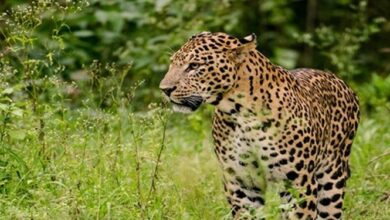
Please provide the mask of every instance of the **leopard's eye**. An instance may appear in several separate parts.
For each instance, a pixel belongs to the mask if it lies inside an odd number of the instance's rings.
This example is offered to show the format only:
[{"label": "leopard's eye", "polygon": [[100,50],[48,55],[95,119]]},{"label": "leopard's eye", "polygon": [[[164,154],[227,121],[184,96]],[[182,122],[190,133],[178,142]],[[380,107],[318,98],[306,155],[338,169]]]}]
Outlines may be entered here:
[{"label": "leopard's eye", "polygon": [[188,67],[188,70],[192,70],[197,69],[200,65],[197,63],[190,63]]}]

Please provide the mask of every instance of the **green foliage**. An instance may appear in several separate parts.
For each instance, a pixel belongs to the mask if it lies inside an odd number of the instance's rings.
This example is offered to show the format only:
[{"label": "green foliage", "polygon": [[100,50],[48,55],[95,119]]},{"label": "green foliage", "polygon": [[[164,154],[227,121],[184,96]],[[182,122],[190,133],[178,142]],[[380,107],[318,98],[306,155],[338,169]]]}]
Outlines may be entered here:
[{"label": "green foliage", "polygon": [[390,122],[390,118],[386,116],[390,113],[389,109],[382,109],[368,116],[363,115],[362,122],[359,126],[358,134],[354,142],[351,158],[351,168],[352,174],[350,179],[347,183],[346,202],[346,208],[345,219],[386,219],[390,214],[388,189],[389,188],[390,152],[389,150],[390,140],[388,125]]},{"label": "green foliage", "polygon": [[374,74],[370,83],[366,83],[357,88],[358,96],[361,101],[361,107],[367,112],[372,112],[376,110],[385,108],[390,109],[390,75],[384,78],[376,74]]},{"label": "green foliage", "polygon": [[[152,1],[137,0],[133,1],[114,0],[110,1],[101,1],[93,0],[88,3],[84,1],[69,1],[69,3],[51,3],[51,1],[40,1],[46,7],[32,10],[28,20],[23,25],[9,24],[10,30],[2,34],[24,45],[34,44],[34,50],[27,50],[37,58],[53,59],[64,68],[59,75],[66,80],[77,78],[81,70],[98,59],[102,64],[114,63],[119,67],[132,65],[123,84],[127,87],[138,81],[144,81],[136,99],[137,105],[141,108],[146,107],[145,103],[157,101],[159,94],[156,90],[159,81],[166,70],[169,56],[190,36],[201,31],[224,31],[241,37],[253,32],[259,36],[259,49],[277,63],[289,68],[294,68],[312,60],[311,66],[323,69],[329,69],[349,80],[363,81],[370,78],[372,69],[377,72],[386,67],[386,62],[379,62],[371,57],[379,54],[361,53],[362,48],[377,43],[371,40],[373,35],[378,34],[385,21],[384,18],[370,11],[366,2],[362,1],[357,5],[349,6],[351,1],[335,1],[325,3],[317,13],[310,17],[302,16],[304,9],[311,10],[305,2],[293,2],[285,0],[250,1],[172,1],[168,0]],[[23,17],[22,12],[12,13],[14,17]],[[312,23],[318,28],[308,29],[307,23]],[[307,53],[307,47],[314,47],[314,53]],[[18,33],[27,28],[27,35]],[[24,3],[20,8],[29,8]],[[8,47],[3,44],[3,49]]]},{"label": "green foliage", "polygon": [[[0,213],[4,219],[103,219],[230,219],[230,211],[223,194],[220,171],[212,147],[210,134],[212,106],[189,116],[172,115],[160,102],[157,85],[167,68],[169,56],[190,36],[201,31],[224,31],[241,37],[253,32],[259,36],[259,49],[276,62],[289,68],[293,68],[312,59],[312,66],[333,70],[349,81],[356,89],[363,107],[363,120],[352,155],[353,176],[348,186],[346,206],[346,219],[382,219],[390,215],[388,207],[388,183],[390,167],[387,159],[389,154],[388,117],[390,106],[390,79],[385,55],[366,49],[371,47],[382,48],[387,39],[374,38],[387,33],[388,22],[372,11],[376,7],[363,1],[355,7],[351,0],[326,1],[313,19],[305,15],[310,8],[307,1],[267,0],[263,1],[191,1],[153,0],[69,1],[40,0],[36,1],[6,1],[0,7],[5,9],[0,18]],[[268,206],[257,215],[273,219],[279,218],[279,200],[275,198],[276,190],[267,193]],[[319,25],[312,29],[305,27],[310,20]]]},{"label": "green foliage", "polygon": [[[115,218],[127,215],[132,218],[142,218],[146,215],[152,215],[147,211],[155,202],[154,197],[159,165],[165,145],[165,135],[168,112],[157,106],[152,106],[146,114],[139,114],[133,111],[134,92],[136,87],[124,90],[123,83],[130,67],[111,64],[102,64],[96,61],[75,75],[77,82],[64,81],[61,76],[66,67],[55,59],[63,52],[62,36],[54,29],[52,37],[56,43],[48,47],[46,42],[38,40],[37,31],[47,18],[40,15],[48,10],[54,10],[61,14],[70,15],[79,11],[79,5],[63,6],[47,1],[40,1],[30,6],[18,8],[4,15],[1,19],[6,22],[2,33],[5,40],[1,43],[8,50],[0,59],[1,74],[0,79],[0,199],[2,216],[6,215],[10,218],[89,218],[109,215]],[[50,18],[53,23],[60,20],[55,16]],[[52,203],[53,198],[58,202]]]},{"label": "green foliage", "polygon": [[363,77],[368,78],[371,76],[364,72],[365,70],[359,57],[359,51],[362,45],[368,41],[369,41],[371,35],[380,32],[380,25],[385,22],[385,18],[380,17],[370,20],[366,12],[367,8],[367,2],[362,0],[358,6],[353,7],[354,12],[347,18],[353,22],[347,27],[337,30],[335,26],[322,26],[316,29],[313,34],[308,33],[294,36],[297,40],[305,43],[319,51],[327,59],[326,66],[343,77],[350,81],[354,78],[359,77],[361,82]]}]

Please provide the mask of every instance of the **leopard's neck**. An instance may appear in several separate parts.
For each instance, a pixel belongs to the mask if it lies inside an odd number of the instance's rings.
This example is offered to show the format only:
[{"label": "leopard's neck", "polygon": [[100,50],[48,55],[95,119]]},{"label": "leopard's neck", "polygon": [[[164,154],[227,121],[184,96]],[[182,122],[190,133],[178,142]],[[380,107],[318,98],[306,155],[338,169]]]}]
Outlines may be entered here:
[{"label": "leopard's neck", "polygon": [[225,93],[221,101],[217,106],[217,110],[221,111],[227,114],[234,115],[246,114],[251,113],[256,114],[256,112],[272,111],[272,109],[279,108],[280,104],[275,102],[275,100],[279,100],[288,93],[290,92],[287,88],[294,85],[294,80],[288,71],[271,63],[266,57],[256,50],[249,52],[249,54],[237,68],[236,82],[232,89]]}]

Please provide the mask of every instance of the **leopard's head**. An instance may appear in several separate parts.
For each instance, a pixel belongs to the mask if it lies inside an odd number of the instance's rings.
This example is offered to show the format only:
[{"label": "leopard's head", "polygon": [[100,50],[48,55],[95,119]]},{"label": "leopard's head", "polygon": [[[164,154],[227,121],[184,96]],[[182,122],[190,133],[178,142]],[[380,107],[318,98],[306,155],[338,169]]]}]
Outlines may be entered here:
[{"label": "leopard's head", "polygon": [[256,49],[256,36],[252,34],[242,39],[239,39],[224,33],[215,33],[203,32],[190,38],[171,58],[171,62],[168,71],[160,84],[160,88],[173,105],[173,110],[187,113],[194,111],[203,103],[209,103],[217,105],[227,91],[233,88],[237,79],[237,70],[248,52]]}]

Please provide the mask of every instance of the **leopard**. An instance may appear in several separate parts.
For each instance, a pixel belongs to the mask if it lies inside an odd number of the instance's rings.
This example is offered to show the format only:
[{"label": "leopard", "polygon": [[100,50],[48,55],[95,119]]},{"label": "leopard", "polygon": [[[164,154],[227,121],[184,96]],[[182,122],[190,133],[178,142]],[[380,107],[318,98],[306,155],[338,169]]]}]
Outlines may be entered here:
[{"label": "leopard", "polygon": [[288,70],[273,63],[257,49],[257,38],[254,33],[240,39],[222,32],[204,32],[191,36],[170,58],[170,64],[167,72],[160,83],[159,88],[172,105],[174,111],[188,113],[196,111],[201,105],[206,104],[214,106],[212,126],[212,137],[214,141],[214,149],[221,171],[224,191],[234,219],[264,219],[264,216],[252,214],[257,210],[264,210],[267,186],[278,183],[282,186],[277,193],[281,204],[281,218],[286,219],[341,219],[346,182],[350,175],[349,161],[352,143],[357,131],[360,111],[358,97],[344,81],[331,72],[307,68]]}]

